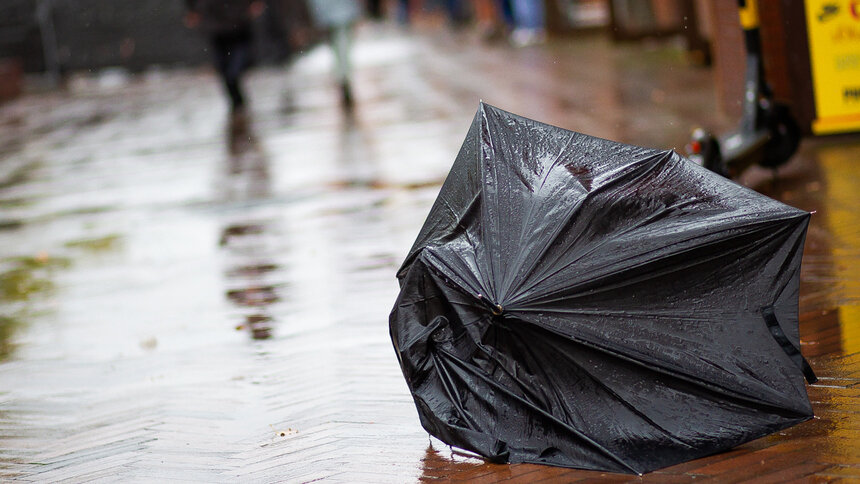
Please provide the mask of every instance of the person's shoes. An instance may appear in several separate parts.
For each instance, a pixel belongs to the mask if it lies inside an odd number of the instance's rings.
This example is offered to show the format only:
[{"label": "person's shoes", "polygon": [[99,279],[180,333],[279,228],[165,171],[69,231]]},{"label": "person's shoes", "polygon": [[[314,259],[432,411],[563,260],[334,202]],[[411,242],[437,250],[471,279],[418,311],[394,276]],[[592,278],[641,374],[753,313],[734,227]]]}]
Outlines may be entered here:
[{"label": "person's shoes", "polygon": [[246,109],[242,106],[234,106],[230,112],[230,129],[235,132],[243,132],[247,130],[248,122],[248,115]]},{"label": "person's shoes", "polygon": [[509,36],[508,30],[506,26],[489,23],[479,26],[479,36],[484,42],[493,43],[500,42],[506,40]]},{"label": "person's shoes", "polygon": [[546,34],[544,30],[535,28],[517,28],[511,33],[510,38],[511,44],[516,47],[526,47],[541,44],[546,41]]}]

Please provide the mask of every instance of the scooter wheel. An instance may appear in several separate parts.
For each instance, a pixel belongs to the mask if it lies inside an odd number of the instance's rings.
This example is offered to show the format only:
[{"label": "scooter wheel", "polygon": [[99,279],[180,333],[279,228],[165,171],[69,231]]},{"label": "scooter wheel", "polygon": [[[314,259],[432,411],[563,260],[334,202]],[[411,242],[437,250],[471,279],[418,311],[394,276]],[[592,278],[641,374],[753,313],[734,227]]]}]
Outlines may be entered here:
[{"label": "scooter wheel", "polygon": [[688,152],[691,152],[691,158],[705,168],[722,176],[728,177],[728,171],[724,160],[723,159],[719,143],[716,137],[704,129],[698,128],[693,131],[690,144],[688,146]]},{"label": "scooter wheel", "polygon": [[787,106],[780,104],[775,104],[771,112],[767,114],[767,125],[770,137],[765,146],[764,155],[759,163],[764,167],[775,168],[787,162],[797,150],[801,139],[801,130]]}]

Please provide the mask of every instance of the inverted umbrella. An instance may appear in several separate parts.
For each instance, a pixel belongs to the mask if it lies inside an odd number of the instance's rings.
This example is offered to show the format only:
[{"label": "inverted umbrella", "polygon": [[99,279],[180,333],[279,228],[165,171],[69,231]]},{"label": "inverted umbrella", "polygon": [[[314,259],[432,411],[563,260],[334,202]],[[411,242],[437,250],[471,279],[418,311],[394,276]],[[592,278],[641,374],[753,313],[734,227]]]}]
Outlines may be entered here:
[{"label": "inverted umbrella", "polygon": [[699,167],[673,152],[620,144],[533,121],[482,103],[441,192],[398,274],[401,290],[390,318],[390,335],[424,429],[444,442],[501,462],[527,462],[638,474],[721,451],[812,418],[803,378],[815,379],[799,350],[797,305],[800,265],[809,214],[777,202]]}]

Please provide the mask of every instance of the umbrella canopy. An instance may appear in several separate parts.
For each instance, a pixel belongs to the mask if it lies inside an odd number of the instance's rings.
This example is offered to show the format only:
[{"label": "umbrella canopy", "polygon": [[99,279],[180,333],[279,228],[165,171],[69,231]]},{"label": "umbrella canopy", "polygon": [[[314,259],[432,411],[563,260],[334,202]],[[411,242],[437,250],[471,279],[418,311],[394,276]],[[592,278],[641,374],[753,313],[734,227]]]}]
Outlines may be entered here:
[{"label": "umbrella canopy", "polygon": [[620,144],[533,121],[482,103],[449,175],[398,276],[402,288],[390,317],[391,338],[424,428],[442,441],[499,462],[526,462],[630,473],[641,473],[721,451],[809,419],[813,414],[802,377],[815,378],[799,351],[797,308],[800,263],[809,214],[782,204],[703,169],[675,153]]}]

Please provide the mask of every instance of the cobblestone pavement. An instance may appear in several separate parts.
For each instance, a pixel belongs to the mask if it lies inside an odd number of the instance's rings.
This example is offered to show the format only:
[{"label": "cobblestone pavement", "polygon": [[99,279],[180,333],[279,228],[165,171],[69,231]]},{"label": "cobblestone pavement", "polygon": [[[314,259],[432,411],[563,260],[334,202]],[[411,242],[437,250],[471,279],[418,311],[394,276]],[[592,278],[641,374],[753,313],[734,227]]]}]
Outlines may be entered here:
[{"label": "cobblestone pavement", "polygon": [[[308,53],[290,68],[263,68],[250,76],[251,120],[248,129],[230,128],[217,82],[207,70],[152,71],[132,79],[112,71],[73,78],[68,91],[29,95],[0,108],[0,323],[15,330],[15,346],[0,367],[0,480],[51,482],[69,481],[328,482],[404,482],[446,480],[525,482],[590,479],[622,481],[638,478],[526,465],[492,465],[449,449],[422,431],[390,344],[386,320],[398,290],[394,273],[412,242],[463,139],[479,99],[520,114],[598,136],[650,146],[681,148],[694,124],[725,128],[729,121],[716,117],[711,72],[686,66],[679,51],[671,46],[613,46],[601,37],[586,37],[522,49],[483,44],[469,36],[427,31],[414,36],[389,27],[364,26],[355,48],[357,106],[353,117],[342,114],[329,73],[330,54],[323,48]],[[765,476],[775,482],[795,478],[860,478],[860,355],[857,204],[859,143],[849,138],[804,144],[803,153],[772,181],[768,172],[749,172],[743,182],[816,214],[810,227],[801,298],[803,347],[823,379],[810,389],[819,419],[724,454],[645,476],[647,481],[732,480]]]}]

